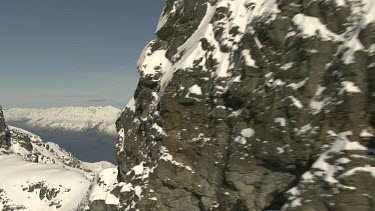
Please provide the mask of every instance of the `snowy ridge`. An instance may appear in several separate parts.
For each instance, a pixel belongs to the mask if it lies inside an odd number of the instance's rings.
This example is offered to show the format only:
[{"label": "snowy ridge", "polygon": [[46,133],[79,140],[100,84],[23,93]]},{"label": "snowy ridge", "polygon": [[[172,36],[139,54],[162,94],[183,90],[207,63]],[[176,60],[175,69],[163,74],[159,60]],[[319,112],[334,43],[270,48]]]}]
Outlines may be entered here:
[{"label": "snowy ridge", "polygon": [[38,136],[32,133],[22,129],[15,127],[9,126],[10,131],[11,135],[11,145],[9,149],[9,153],[20,155],[24,160],[33,162],[49,164],[57,164],[61,166],[66,166],[66,168],[71,168],[78,169],[85,172],[90,173],[87,175],[91,175],[93,173],[98,173],[101,169],[114,166],[111,163],[104,161],[93,163],[83,162],[72,156],[72,154],[66,151],[56,144],[51,142],[45,142]]},{"label": "snowy ridge", "polygon": [[26,126],[44,130],[55,131],[87,132],[88,131],[100,134],[115,136],[116,134],[115,122],[120,114],[120,110],[111,106],[104,107],[68,107],[60,108],[38,109],[20,109],[16,108],[12,109],[4,110],[5,117],[8,122],[20,122],[25,124]]},{"label": "snowy ridge", "polygon": [[0,167],[1,171],[0,178],[0,210],[28,210],[32,211],[43,210],[76,210],[77,206],[86,195],[89,187],[91,183],[99,172],[103,169],[114,167],[110,162],[85,163],[77,159],[56,144],[50,142],[44,143],[39,136],[19,128],[9,126],[11,137],[9,145],[9,149],[0,148]]}]

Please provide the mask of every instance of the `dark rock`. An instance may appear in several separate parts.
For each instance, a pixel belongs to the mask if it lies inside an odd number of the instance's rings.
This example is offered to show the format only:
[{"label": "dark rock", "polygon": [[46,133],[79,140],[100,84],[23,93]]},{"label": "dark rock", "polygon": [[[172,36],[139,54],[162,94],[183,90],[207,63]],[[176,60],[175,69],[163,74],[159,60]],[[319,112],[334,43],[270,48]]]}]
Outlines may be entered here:
[{"label": "dark rock", "polygon": [[[299,0],[269,1],[267,8],[261,8],[267,3],[260,1],[247,3],[242,5],[243,1],[197,1],[169,0],[164,11],[165,22],[157,32],[158,40],[150,44],[149,53],[144,56],[151,62],[139,66],[141,77],[134,96],[134,102],[128,105],[116,124],[119,132],[118,142],[116,146],[119,165],[119,183],[130,184],[133,190],[120,194],[119,209],[162,210],[295,210],[374,210],[374,178],[367,168],[373,168],[375,111],[374,102],[374,61],[374,24],[369,24],[357,33],[351,33],[361,26],[358,10],[361,6],[352,1],[344,6],[339,6],[333,1],[309,1]],[[314,25],[296,23],[296,15],[317,23],[328,31],[305,32]],[[363,43],[364,49],[352,49],[348,43],[353,38]],[[93,210],[106,209],[104,203],[98,201],[89,206]]]}]

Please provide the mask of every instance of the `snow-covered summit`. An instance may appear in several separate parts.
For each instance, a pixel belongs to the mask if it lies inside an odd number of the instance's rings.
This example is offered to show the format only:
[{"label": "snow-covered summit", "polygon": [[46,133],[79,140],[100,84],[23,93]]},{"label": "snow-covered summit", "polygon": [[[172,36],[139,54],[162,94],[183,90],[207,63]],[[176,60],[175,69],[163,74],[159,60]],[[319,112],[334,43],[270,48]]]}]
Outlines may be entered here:
[{"label": "snow-covered summit", "polygon": [[104,107],[67,107],[59,108],[37,109],[26,109],[16,108],[4,110],[5,117],[8,122],[19,122],[25,124],[26,126],[42,130],[55,131],[87,132],[89,131],[93,133],[115,136],[116,134],[115,122],[121,111],[115,107],[109,106]]}]

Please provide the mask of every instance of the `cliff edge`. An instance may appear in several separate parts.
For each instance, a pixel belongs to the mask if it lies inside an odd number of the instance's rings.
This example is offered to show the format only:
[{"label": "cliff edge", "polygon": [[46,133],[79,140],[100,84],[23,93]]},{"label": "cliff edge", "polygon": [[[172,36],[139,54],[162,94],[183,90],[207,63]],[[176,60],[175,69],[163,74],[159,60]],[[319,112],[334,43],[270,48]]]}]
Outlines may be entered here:
[{"label": "cliff edge", "polygon": [[158,38],[150,43],[144,50],[138,63],[140,78],[135,94],[117,122],[118,133],[117,158],[119,163],[117,180],[108,192],[117,199],[108,204],[93,202],[90,206],[91,211],[99,208],[110,210],[252,210],[346,210],[369,211],[375,209],[375,162],[374,158],[375,92],[375,4],[370,0],[313,0],[168,0],[158,25],[156,33]]}]

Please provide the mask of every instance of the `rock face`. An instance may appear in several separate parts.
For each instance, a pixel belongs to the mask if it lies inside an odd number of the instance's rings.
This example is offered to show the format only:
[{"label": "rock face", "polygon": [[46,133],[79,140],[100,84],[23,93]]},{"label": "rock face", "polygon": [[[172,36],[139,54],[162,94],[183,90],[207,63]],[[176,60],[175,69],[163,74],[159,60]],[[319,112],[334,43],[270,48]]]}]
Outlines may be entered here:
[{"label": "rock face", "polygon": [[91,210],[107,209],[130,210],[237,210],[359,210],[375,210],[375,143],[374,136],[375,114],[374,94],[375,90],[375,4],[369,0],[168,0],[157,29],[157,38],[146,47],[138,63],[141,77],[133,98],[117,121],[118,134],[117,157],[119,164],[118,180],[110,192],[120,201],[111,204],[90,206]]},{"label": "rock face", "polygon": [[5,122],[3,111],[1,105],[0,108],[0,148],[7,148],[8,146],[9,134],[9,130],[8,132],[7,126]]}]

